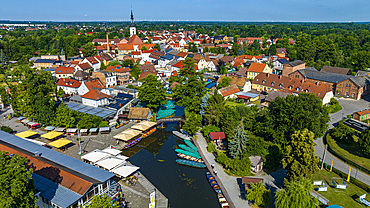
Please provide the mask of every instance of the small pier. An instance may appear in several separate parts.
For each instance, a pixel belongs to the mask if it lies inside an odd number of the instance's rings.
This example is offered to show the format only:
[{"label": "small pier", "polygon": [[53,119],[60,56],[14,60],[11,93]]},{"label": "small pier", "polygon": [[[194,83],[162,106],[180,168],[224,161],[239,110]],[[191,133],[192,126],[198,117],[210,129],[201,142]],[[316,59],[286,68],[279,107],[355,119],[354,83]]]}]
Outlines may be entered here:
[{"label": "small pier", "polygon": [[189,137],[184,134],[183,134],[178,131],[172,131],[173,134],[178,137],[184,140],[188,140],[191,141],[191,137]]}]

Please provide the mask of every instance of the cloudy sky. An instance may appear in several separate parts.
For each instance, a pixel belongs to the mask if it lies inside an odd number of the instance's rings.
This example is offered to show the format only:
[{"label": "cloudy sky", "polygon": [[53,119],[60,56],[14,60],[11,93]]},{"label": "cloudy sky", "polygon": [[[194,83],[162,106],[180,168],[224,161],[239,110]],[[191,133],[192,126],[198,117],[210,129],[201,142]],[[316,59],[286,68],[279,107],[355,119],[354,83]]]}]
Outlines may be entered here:
[{"label": "cloudy sky", "polygon": [[136,21],[151,20],[165,20],[226,21],[281,21],[326,22],[370,21],[370,15],[367,13],[370,6],[370,0],[234,0],[230,1],[226,0],[138,0],[134,1],[120,0],[57,0],[0,0],[0,20],[22,20],[33,21],[37,20],[48,21],[127,21],[130,17],[130,9],[132,5]]}]

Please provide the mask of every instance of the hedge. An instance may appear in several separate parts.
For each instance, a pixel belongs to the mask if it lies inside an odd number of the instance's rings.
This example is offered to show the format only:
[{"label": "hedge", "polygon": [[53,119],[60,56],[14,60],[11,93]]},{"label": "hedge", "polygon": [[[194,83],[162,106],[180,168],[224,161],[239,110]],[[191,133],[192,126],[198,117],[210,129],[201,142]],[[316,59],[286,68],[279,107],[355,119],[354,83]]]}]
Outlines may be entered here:
[{"label": "hedge", "polygon": [[363,172],[364,172],[369,175],[370,175],[370,170],[350,160],[346,158],[346,157],[335,151],[331,148],[329,143],[327,142],[327,138],[326,137],[331,135],[326,135],[324,138],[324,143],[328,144],[328,147],[327,150],[339,159],[343,161],[349,165],[354,167],[357,168]]}]

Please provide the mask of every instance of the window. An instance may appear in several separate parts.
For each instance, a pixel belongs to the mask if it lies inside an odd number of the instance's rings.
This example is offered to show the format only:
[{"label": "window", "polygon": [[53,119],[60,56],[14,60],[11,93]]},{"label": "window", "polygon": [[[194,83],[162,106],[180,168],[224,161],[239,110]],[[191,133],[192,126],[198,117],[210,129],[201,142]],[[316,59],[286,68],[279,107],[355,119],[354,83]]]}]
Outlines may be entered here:
[{"label": "window", "polygon": [[338,93],[339,94],[342,92],[339,90]]},{"label": "window", "polygon": [[265,84],[265,80],[263,80],[262,83]]},{"label": "window", "polygon": [[296,90],[299,91],[299,87],[297,87]]},{"label": "window", "polygon": [[348,92],[345,92],[345,95],[348,96]]},{"label": "window", "polygon": [[350,83],[349,85],[348,83],[348,87],[351,87]]},{"label": "window", "polygon": [[352,97],[355,97],[355,93],[352,93]]},{"label": "window", "polygon": [[282,87],[282,84],[279,84],[279,87]]},{"label": "window", "polygon": [[274,86],[274,82],[272,82],[271,85]]},{"label": "window", "polygon": [[346,84],[346,87],[348,87],[348,84]]},{"label": "window", "polygon": [[292,86],[289,86],[289,89],[292,90]]}]

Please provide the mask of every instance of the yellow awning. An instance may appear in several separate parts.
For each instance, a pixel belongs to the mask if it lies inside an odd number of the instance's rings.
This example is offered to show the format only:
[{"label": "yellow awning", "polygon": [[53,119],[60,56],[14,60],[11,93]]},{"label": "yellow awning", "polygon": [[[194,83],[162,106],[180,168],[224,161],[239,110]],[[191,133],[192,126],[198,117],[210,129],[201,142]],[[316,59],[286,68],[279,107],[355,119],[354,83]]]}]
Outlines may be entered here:
[{"label": "yellow awning", "polygon": [[69,140],[64,138],[60,138],[62,139],[59,139],[55,141],[49,143],[48,145],[58,148],[62,147],[72,142],[72,141]]},{"label": "yellow awning", "polygon": [[42,137],[50,140],[55,138],[63,134],[63,132],[49,131],[51,132],[46,133],[40,136]]},{"label": "yellow awning", "polygon": [[36,134],[38,134],[38,133],[32,130],[28,130],[23,132],[21,132],[14,135],[17,136],[21,138],[26,138],[32,136]]},{"label": "yellow awning", "polygon": [[113,138],[118,139],[123,141],[127,141],[134,137],[135,136],[120,133],[120,134],[115,135]]}]

